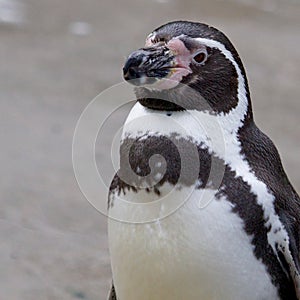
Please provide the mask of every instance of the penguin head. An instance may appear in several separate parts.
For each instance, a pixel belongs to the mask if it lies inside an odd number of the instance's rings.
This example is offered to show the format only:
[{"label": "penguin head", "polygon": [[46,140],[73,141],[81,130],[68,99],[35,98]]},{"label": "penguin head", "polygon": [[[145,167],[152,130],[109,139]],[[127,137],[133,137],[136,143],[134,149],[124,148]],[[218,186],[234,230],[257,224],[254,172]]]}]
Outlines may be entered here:
[{"label": "penguin head", "polygon": [[[174,21],[159,27],[149,34],[144,47],[133,52],[128,56],[123,69],[124,79],[137,87],[135,91],[139,102],[150,109],[167,110],[200,109],[204,99],[215,113],[225,113],[237,106],[238,101],[239,85],[243,84],[245,91],[244,96],[250,101],[247,81],[244,68],[237,52],[231,42],[221,31],[205,24],[186,21]],[[192,89],[195,93],[186,92]]]}]

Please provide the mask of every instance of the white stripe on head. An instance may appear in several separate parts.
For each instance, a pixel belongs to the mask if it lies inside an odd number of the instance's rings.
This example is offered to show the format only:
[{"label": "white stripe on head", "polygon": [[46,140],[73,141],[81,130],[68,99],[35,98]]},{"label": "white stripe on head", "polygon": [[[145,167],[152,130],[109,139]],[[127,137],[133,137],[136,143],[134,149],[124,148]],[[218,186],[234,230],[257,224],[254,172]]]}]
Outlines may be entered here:
[{"label": "white stripe on head", "polygon": [[[227,114],[220,113],[220,122],[225,121],[225,119],[230,119],[235,125],[233,129],[230,125],[232,131],[234,129],[237,130],[242,126],[248,107],[249,103],[248,102],[247,93],[245,83],[245,79],[242,73],[240,68],[234,58],[231,52],[225,48],[223,44],[217,41],[209,39],[203,38],[195,38],[196,41],[207,46],[207,47],[214,48],[218,49],[234,66],[238,76],[238,91],[237,89],[238,97],[238,105]],[[229,125],[228,123],[223,125]]]}]

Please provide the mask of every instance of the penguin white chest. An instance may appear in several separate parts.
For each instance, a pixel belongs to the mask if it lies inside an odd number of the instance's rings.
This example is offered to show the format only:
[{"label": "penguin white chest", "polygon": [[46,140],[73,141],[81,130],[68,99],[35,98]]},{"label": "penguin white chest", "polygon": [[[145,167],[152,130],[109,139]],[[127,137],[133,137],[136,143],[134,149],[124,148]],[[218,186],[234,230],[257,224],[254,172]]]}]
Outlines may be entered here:
[{"label": "penguin white chest", "polygon": [[[179,208],[168,216],[151,223],[137,224],[131,224],[109,219],[109,239],[114,283],[119,300],[158,299],[170,300],[179,299],[272,299],[278,299],[277,291],[270,279],[263,264],[255,258],[251,237],[245,233],[243,222],[232,210],[232,205],[225,198],[215,199],[213,190],[205,190],[206,196],[212,200],[202,209],[198,199],[202,199],[204,190],[195,189],[188,200]],[[121,204],[116,198],[111,209],[111,214],[122,214],[125,220],[132,218],[132,214],[137,215],[140,209],[147,209],[147,205],[138,209]],[[134,197],[138,197],[145,202],[153,200],[153,193],[144,191],[134,192],[128,190],[122,199],[131,201]],[[172,196],[182,199],[186,187],[178,190]]]}]

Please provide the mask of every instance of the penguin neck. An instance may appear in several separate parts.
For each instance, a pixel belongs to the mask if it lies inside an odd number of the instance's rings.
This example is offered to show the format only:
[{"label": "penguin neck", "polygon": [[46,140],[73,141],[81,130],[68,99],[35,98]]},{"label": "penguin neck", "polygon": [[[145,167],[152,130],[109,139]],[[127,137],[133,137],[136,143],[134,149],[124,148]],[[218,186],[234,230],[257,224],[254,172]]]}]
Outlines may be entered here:
[{"label": "penguin neck", "polygon": [[[129,115],[124,128],[123,137],[128,136],[139,138],[142,136],[155,135],[160,135],[169,136],[173,134],[177,134],[182,137],[191,140],[208,148],[211,152],[218,153],[220,158],[224,158],[224,152],[232,152],[234,144],[236,152],[240,151],[239,130],[253,123],[253,118],[250,95],[246,75],[244,69],[240,68],[236,65],[237,75],[238,73],[237,84],[233,90],[234,94],[229,94],[219,100],[226,101],[234,97],[236,100],[229,110],[221,111],[215,111],[213,107],[210,110],[206,107],[211,107],[210,101],[206,101],[201,95],[201,91],[193,89],[184,90],[180,90],[165,91],[163,96],[160,91],[154,91],[143,88],[139,88],[135,90],[138,102]],[[159,100],[161,99],[172,100],[176,97],[176,105],[183,103],[184,109],[174,108],[171,107],[174,103]]]}]

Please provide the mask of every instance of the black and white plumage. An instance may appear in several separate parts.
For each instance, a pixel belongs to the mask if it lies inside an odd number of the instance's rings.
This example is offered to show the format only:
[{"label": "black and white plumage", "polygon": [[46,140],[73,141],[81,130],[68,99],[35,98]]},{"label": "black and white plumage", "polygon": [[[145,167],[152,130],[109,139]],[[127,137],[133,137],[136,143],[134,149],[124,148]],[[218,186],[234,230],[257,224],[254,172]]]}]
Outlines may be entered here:
[{"label": "black and white plumage", "polygon": [[[124,126],[120,152],[121,156],[120,171],[116,174],[110,187],[109,202],[109,240],[114,284],[109,299],[131,300],[144,299],[287,299],[300,299],[299,252],[300,199],[290,183],[284,171],[277,151],[271,140],[257,128],[253,120],[248,84],[244,68],[236,50],[223,33],[205,24],[182,21],[176,21],[159,27],[148,36],[145,47],[131,54],[124,67],[124,77],[136,86],[137,102],[130,113]],[[156,221],[143,224],[121,222],[113,219],[130,220],[133,214],[136,219],[147,212],[147,206],[130,207],[123,200],[141,204],[150,203],[168,194],[176,186],[172,198],[175,202],[186,196],[185,191],[193,188],[188,198],[176,211],[164,218],[159,217],[168,204],[161,204]],[[195,147],[199,161],[199,168],[196,181],[188,174],[181,175],[181,153],[187,153]],[[151,173],[157,180],[154,185],[145,188],[132,177],[132,169],[141,181]],[[219,164],[222,175],[221,181],[209,178],[213,162]],[[208,125],[205,132],[196,121],[218,125],[222,130],[223,145],[218,143],[220,129]],[[151,168],[149,161],[154,154],[163,156],[165,160]],[[211,200],[201,210],[198,204],[203,197]],[[187,165],[193,166],[193,155],[186,154]],[[185,128],[181,131],[173,126],[175,122]],[[193,89],[196,93],[187,92],[184,85]]]}]

